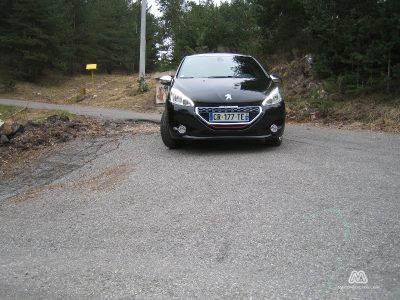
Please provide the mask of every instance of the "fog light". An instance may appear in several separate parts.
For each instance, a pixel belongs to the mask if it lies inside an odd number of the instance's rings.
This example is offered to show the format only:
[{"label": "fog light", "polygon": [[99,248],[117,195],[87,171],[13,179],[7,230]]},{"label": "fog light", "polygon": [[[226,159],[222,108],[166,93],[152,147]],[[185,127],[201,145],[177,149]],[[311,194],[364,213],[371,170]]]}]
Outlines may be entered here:
[{"label": "fog light", "polygon": [[271,124],[270,130],[272,133],[276,133],[278,130],[278,126],[274,124],[272,126]]},{"label": "fog light", "polygon": [[186,126],[182,125],[180,125],[177,129],[178,133],[182,135],[186,133]]}]

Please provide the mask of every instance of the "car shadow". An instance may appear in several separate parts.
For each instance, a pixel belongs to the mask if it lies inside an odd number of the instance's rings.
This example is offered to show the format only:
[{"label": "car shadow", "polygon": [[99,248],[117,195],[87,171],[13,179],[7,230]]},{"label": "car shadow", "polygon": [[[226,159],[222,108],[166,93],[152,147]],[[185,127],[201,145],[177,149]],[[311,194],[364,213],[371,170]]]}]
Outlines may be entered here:
[{"label": "car shadow", "polygon": [[192,141],[183,147],[178,150],[183,153],[199,155],[210,154],[216,155],[219,154],[227,155],[225,154],[236,154],[241,153],[246,154],[251,153],[270,152],[274,152],[278,151],[284,147],[283,145],[280,147],[275,147],[266,145],[265,143],[260,141],[236,140],[217,140],[213,141]]}]

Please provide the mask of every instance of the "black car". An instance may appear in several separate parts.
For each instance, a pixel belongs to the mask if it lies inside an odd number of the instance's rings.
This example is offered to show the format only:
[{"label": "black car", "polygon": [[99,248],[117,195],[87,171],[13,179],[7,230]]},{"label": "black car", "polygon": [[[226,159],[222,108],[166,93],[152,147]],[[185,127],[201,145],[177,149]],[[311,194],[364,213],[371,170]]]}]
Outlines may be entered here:
[{"label": "black car", "polygon": [[161,134],[164,144],[170,148],[177,148],[189,140],[218,139],[260,139],[271,145],[280,146],[285,124],[285,106],[282,95],[280,78],[270,74],[252,57],[247,55],[223,53],[212,53],[187,56],[182,61],[174,78],[167,76],[162,77],[160,81],[168,91],[166,106],[161,122]]}]

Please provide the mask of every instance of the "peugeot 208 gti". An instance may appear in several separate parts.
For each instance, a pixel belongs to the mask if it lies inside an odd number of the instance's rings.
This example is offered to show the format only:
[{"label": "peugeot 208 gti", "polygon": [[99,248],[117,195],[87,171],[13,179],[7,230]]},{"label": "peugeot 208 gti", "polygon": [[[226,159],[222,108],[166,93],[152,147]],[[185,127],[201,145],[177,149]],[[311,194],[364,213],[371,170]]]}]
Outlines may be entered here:
[{"label": "peugeot 208 gti", "polygon": [[161,134],[164,144],[170,148],[177,148],[189,140],[214,139],[258,139],[263,140],[268,144],[277,146],[281,145],[285,122],[285,106],[282,95],[280,78],[267,72],[253,57],[246,55],[219,53],[188,55],[182,60],[175,77],[165,76],[159,79],[168,92],[166,107],[161,119]]}]

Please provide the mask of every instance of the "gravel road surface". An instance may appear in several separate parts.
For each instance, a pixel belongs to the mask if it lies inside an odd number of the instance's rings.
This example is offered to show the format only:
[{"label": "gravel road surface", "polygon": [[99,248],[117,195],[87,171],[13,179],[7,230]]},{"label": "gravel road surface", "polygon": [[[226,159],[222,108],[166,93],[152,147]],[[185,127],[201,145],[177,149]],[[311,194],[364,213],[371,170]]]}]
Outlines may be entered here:
[{"label": "gravel road surface", "polygon": [[[158,134],[94,138],[70,142],[62,149],[43,158],[16,178],[0,178],[0,299],[132,299],[206,298],[247,299],[275,298],[400,299],[400,135],[288,126],[284,144],[279,148],[269,148],[257,143],[230,142],[193,144],[181,150],[169,150],[164,147]],[[348,283],[352,271],[363,271],[369,281],[365,283]]]}]

